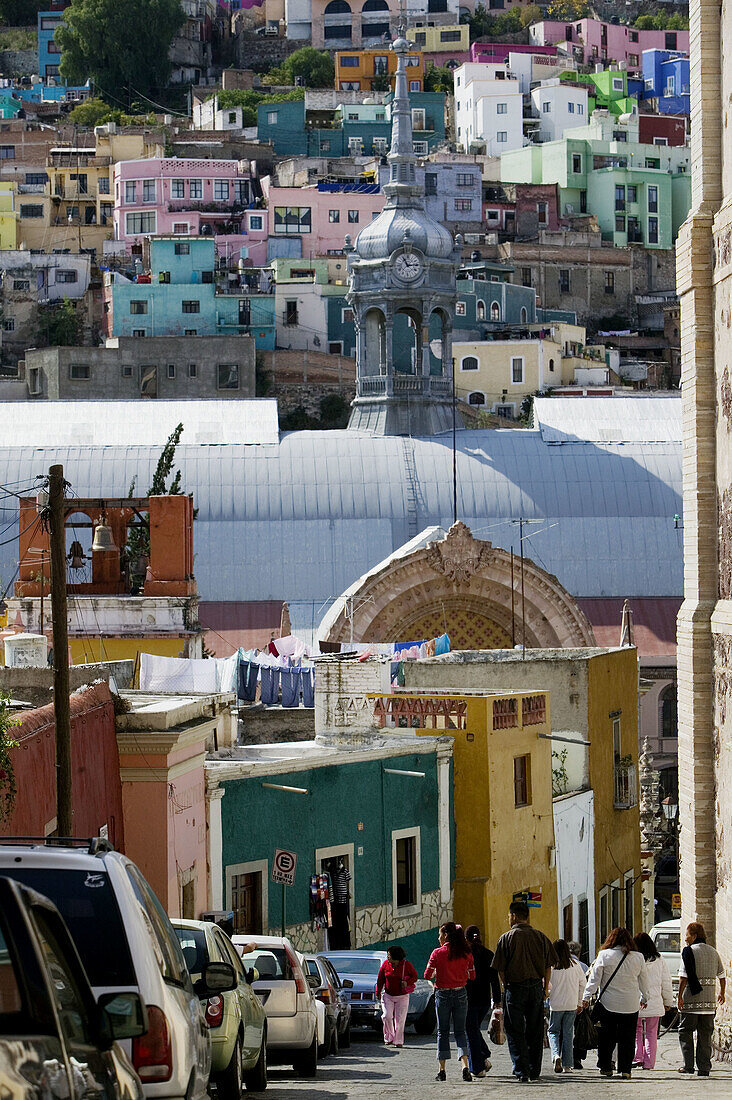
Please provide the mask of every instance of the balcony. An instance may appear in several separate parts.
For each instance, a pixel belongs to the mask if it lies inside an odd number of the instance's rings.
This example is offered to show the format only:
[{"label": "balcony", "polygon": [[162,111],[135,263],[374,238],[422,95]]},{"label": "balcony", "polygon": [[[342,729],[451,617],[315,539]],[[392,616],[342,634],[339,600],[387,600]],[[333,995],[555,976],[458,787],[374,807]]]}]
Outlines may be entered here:
[{"label": "balcony", "polygon": [[428,395],[446,397],[452,393],[452,385],[450,379],[438,377],[425,377],[421,375],[410,375],[398,374],[391,377],[383,376],[365,376],[358,380],[358,395],[365,397],[381,396],[390,394],[409,395]]},{"label": "balcony", "polygon": [[618,810],[627,810],[633,808],[637,803],[636,767],[632,764],[616,764],[614,768],[614,808]]},{"label": "balcony", "polygon": [[18,190],[19,194],[32,194],[41,195],[45,194],[46,184],[25,184],[18,184]]}]

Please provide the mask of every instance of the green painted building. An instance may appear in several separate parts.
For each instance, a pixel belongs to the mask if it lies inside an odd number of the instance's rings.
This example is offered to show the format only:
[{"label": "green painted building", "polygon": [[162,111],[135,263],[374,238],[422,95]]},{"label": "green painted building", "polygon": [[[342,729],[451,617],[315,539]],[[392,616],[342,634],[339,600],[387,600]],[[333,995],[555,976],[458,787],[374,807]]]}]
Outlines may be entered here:
[{"label": "green painted building", "polygon": [[[312,742],[236,748],[236,759],[206,759],[206,777],[210,798],[211,889],[215,909],[233,910],[236,932],[281,933],[284,895],[286,932],[301,951],[323,946],[323,930],[314,930],[310,917],[310,875],[335,868],[342,860],[350,875],[348,913],[352,946],[380,946],[398,940],[419,970],[437,943],[437,927],[452,916],[452,884],[454,876],[454,836],[452,796],[452,741],[448,738],[417,738],[394,736],[387,744],[368,737],[357,746],[343,747]],[[298,858],[294,884],[285,888],[271,881],[275,848],[294,852]]]},{"label": "green painted building", "polygon": [[560,74],[560,80],[586,85],[588,89],[588,112],[589,116],[597,108],[607,110],[617,117],[638,108],[637,98],[628,95],[628,76],[626,71],[606,69],[600,72],[582,73],[567,71]]}]

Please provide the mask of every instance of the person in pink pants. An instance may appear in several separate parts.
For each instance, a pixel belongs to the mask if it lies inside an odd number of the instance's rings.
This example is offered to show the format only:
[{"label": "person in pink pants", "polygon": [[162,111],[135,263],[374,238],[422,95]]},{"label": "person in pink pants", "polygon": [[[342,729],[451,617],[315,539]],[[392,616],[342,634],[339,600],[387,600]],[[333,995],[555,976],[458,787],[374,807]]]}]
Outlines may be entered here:
[{"label": "person in pink pants", "polygon": [[637,1024],[635,1056],[633,1066],[647,1070],[655,1068],[659,1022],[664,1013],[673,1003],[672,982],[668,966],[657,950],[655,945],[647,933],[640,933],[634,937],[637,950],[643,954],[645,959],[649,989],[648,1004],[640,1009]]},{"label": "person in pink pants", "polygon": [[380,968],[376,983],[377,993],[382,1000],[384,1043],[400,1049],[404,1043],[404,1031],[409,1005],[409,995],[414,988],[418,976],[413,966],[406,959],[404,950],[398,945],[392,945],[387,952],[387,958]]}]

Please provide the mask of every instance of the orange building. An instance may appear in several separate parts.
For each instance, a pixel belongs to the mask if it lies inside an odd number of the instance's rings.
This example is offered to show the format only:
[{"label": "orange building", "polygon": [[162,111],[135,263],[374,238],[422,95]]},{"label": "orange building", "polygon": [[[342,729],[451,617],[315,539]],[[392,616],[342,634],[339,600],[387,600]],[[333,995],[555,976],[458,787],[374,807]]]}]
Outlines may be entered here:
[{"label": "orange building", "polygon": [[[383,49],[371,49],[338,51],[335,55],[335,85],[337,90],[355,90],[360,91],[387,90],[379,87],[386,76],[389,80],[389,86],[393,91],[393,79],[397,65],[397,55],[385,45]],[[424,91],[424,58],[419,49],[406,53],[406,62],[409,93]],[[374,81],[378,85],[374,89]]]}]

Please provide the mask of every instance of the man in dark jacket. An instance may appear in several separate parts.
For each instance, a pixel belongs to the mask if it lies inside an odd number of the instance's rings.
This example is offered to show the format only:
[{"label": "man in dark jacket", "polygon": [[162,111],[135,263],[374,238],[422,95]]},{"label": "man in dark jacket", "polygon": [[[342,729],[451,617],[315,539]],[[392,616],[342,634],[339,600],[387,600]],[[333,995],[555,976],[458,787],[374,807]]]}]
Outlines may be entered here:
[{"label": "man in dark jacket", "polygon": [[486,1076],[486,1072],[491,1069],[490,1052],[482,1033],[481,1026],[491,1007],[500,1007],[501,999],[500,985],[497,972],[493,967],[493,953],[481,943],[479,927],[471,924],[466,930],[466,938],[471,947],[474,961],[475,979],[467,982],[468,1008],[466,1023],[466,1028],[469,1050],[469,1067],[472,1075],[481,1078]]}]

